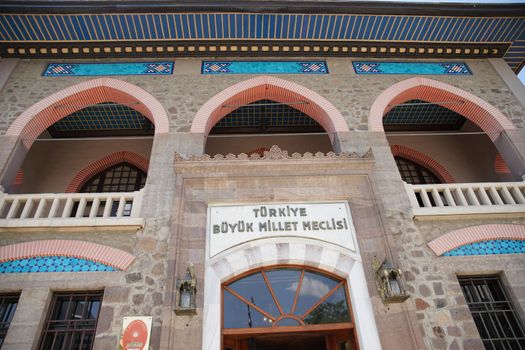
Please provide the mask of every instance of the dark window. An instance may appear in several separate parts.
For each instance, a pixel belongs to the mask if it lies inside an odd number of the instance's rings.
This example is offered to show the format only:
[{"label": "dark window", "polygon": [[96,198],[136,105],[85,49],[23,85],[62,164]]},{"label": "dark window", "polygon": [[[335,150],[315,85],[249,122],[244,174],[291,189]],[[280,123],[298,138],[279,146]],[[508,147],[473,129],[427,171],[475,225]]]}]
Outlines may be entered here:
[{"label": "dark window", "polygon": [[43,333],[38,350],[88,350],[92,349],[103,292],[101,291],[91,291],[89,292],[55,293],[50,308],[44,327]]},{"label": "dark window", "polygon": [[86,193],[117,192],[131,192],[139,190],[145,185],[147,174],[133,165],[124,162],[106,169],[96,175],[86,182],[86,183],[79,192]]},{"label": "dark window", "polygon": [[403,180],[409,184],[431,184],[442,183],[437,176],[430,171],[424,167],[416,163],[401,157],[395,157],[395,159],[398,169]]},{"label": "dark window", "polygon": [[21,293],[10,293],[8,294],[0,294],[0,348],[1,348],[7,333],[9,327],[17,307],[19,298]]},{"label": "dark window", "polygon": [[498,276],[470,276],[458,278],[464,295],[486,349],[489,350],[515,350],[525,349],[525,329],[516,312]]}]

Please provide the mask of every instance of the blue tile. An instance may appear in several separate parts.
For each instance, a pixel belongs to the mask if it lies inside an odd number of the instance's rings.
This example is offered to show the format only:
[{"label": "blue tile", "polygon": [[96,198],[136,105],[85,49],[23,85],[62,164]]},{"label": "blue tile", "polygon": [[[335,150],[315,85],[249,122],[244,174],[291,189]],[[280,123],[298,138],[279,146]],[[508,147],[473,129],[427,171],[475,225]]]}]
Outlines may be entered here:
[{"label": "blue tile", "polygon": [[83,271],[117,271],[113,267],[89,260],[76,258],[70,258],[62,256],[53,256],[49,257],[40,257],[24,259],[18,259],[0,263],[0,274],[5,273],[54,272],[69,272],[74,271],[78,272]]},{"label": "blue tile", "polygon": [[468,66],[462,62],[402,62],[380,61],[354,61],[352,63],[356,74],[403,74],[446,75],[470,75],[472,74]]},{"label": "blue tile", "polygon": [[444,256],[460,256],[483,255],[513,254],[520,254],[525,253],[525,241],[519,240],[489,240],[491,241],[474,242],[476,243],[467,244],[447,252],[442,255]]},{"label": "blue tile", "polygon": [[165,61],[161,62],[137,62],[115,63],[77,63],[73,64],[69,63],[49,63],[42,76],[54,77],[57,76],[108,76],[131,75],[171,75],[173,71],[174,62],[170,61]]},{"label": "blue tile", "polygon": [[203,61],[202,66],[202,74],[328,74],[328,69],[325,61],[321,61]]}]

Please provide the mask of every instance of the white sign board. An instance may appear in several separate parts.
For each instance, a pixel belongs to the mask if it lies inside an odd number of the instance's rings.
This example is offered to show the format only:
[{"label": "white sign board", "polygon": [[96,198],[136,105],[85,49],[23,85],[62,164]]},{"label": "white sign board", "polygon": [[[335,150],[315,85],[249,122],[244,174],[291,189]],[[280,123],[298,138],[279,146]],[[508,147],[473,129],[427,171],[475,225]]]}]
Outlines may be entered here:
[{"label": "white sign board", "polygon": [[350,215],[348,206],[346,202],[330,202],[326,203],[291,203],[247,205],[209,205],[208,210],[208,218],[209,256],[211,257],[234,246],[253,240],[276,237],[302,237],[315,239],[335,244],[352,251],[356,252],[354,227]]}]

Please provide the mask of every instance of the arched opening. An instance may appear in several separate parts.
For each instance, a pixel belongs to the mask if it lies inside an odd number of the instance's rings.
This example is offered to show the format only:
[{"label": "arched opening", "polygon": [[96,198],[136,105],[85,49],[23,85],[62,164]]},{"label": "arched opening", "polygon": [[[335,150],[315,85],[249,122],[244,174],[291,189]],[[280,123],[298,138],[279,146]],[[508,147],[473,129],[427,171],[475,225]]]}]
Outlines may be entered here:
[{"label": "arched opening", "polygon": [[[518,154],[509,146],[508,141],[502,134],[504,130],[514,129],[512,123],[494,107],[476,96],[453,86],[427,78],[412,78],[396,84],[386,90],[377,98],[372,107],[369,122],[369,126],[372,131],[384,131],[391,146],[409,149],[436,164],[449,175],[441,178],[442,182],[486,182],[509,181],[509,176],[502,177],[494,168],[494,160],[497,154],[501,153],[509,165],[513,165],[515,170],[513,180],[518,180],[523,165]],[[439,178],[441,172],[431,169]]]},{"label": "arched opening", "polygon": [[419,164],[408,159],[398,156],[394,157],[394,158],[402,179],[407,183],[412,184],[433,184],[442,183],[442,180],[439,179],[437,175],[430,170]]},{"label": "arched opening", "polygon": [[239,83],[224,90],[209,100],[198,112],[192,124],[191,132],[203,134],[206,138],[205,152],[209,154],[248,153],[254,150],[267,148],[276,145],[290,152],[326,152],[334,150],[337,132],[348,130],[345,120],[337,109],[326,99],[314,92],[295,83],[268,76],[262,76]]},{"label": "arched opening", "polygon": [[279,349],[284,350],[298,349],[311,350],[325,350],[356,349],[357,343],[349,295],[345,279],[315,269],[302,266],[287,265],[268,267],[253,270],[222,284],[222,319],[223,349],[228,350],[246,349],[259,350]]},{"label": "arched opening", "polygon": [[79,192],[86,193],[115,192],[130,192],[137,191],[144,187],[147,175],[144,171],[126,162],[122,162],[100,172],[87,181],[82,187]]},{"label": "arched opening", "polygon": [[[90,81],[73,86],[48,97],[26,110],[10,127],[7,134],[18,136],[20,141],[13,153],[2,179],[7,191],[12,193],[15,189],[18,193],[78,192],[79,187],[72,189],[70,185],[87,166],[107,157],[111,154],[132,154],[148,163],[154,135],[168,131],[167,116],[159,103],[145,91],[131,84],[113,79],[104,78]],[[15,169],[21,169],[25,175],[23,183],[15,187],[11,186]]]}]

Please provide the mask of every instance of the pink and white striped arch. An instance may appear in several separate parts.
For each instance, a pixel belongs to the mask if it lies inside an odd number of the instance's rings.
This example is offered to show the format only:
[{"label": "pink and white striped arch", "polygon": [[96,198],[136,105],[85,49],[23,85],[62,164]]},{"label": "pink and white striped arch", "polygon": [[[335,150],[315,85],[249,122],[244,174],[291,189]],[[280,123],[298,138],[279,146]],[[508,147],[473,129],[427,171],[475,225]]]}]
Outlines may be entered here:
[{"label": "pink and white striped arch", "polygon": [[282,103],[297,101],[303,101],[307,103],[295,105],[293,107],[303,112],[318,122],[332,138],[334,133],[347,131],[349,130],[346,122],[341,113],[325,98],[311,90],[296,83],[269,76],[261,76],[241,82],[229,87],[215,95],[202,106],[197,113],[193,121],[191,128],[191,133],[200,133],[207,136],[213,126],[221,119],[232,111],[238,108],[233,106],[242,106],[263,99],[267,99]]},{"label": "pink and white striped arch", "polygon": [[497,153],[494,160],[494,169],[497,174],[510,174],[511,172],[507,164],[503,158],[500,153]]},{"label": "pink and white striped arch", "polygon": [[429,170],[439,178],[442,182],[447,183],[454,183],[455,181],[451,174],[440,164],[432,158],[427,155],[408,147],[401,145],[391,145],[391,151],[394,157],[399,156],[407,159],[421,165]]},{"label": "pink and white striped arch", "polygon": [[144,90],[130,83],[111,78],[99,78],[75,85],[60,91],[43,99],[27,109],[15,120],[6,132],[7,136],[19,136],[22,140],[24,146],[28,149],[40,134],[57,121],[87,106],[105,102],[113,102],[125,105],[140,112],[154,123],[156,134],[169,133],[169,120],[163,107],[154,97]]},{"label": "pink and white striped arch", "polygon": [[66,193],[73,193],[78,192],[85,183],[95,175],[100,172],[114,165],[124,162],[130,163],[143,171],[147,173],[149,165],[149,160],[138,154],[127,151],[120,151],[108,155],[92,163],[78,173],[69,184],[66,189]]},{"label": "pink and white striped arch", "polygon": [[79,258],[93,261],[113,267],[122,270],[126,270],[136,258],[132,255],[122,250],[99,244],[89,242],[72,240],[42,240],[35,241],[12,244],[13,245],[0,246],[0,262],[37,257],[54,256],[63,256]]},{"label": "pink and white striped arch", "polygon": [[428,243],[428,245],[433,252],[438,256],[439,256],[449,251],[464,245],[482,241],[507,239],[518,240],[525,240],[525,225],[505,224],[486,224],[488,225],[473,226],[460,229],[447,233]]},{"label": "pink and white striped arch", "polygon": [[[369,119],[369,130],[374,131],[384,131],[383,124],[383,116],[395,106],[409,100],[416,99],[439,104],[462,115],[479,126],[494,141],[503,130],[512,129],[516,129],[511,122],[505,115],[492,105],[480,98],[472,94],[454,86],[442,82],[427,78],[419,77],[415,77],[396,83],[381,93],[374,102],[371,108]],[[444,103],[442,102],[454,101],[458,103]]]}]

